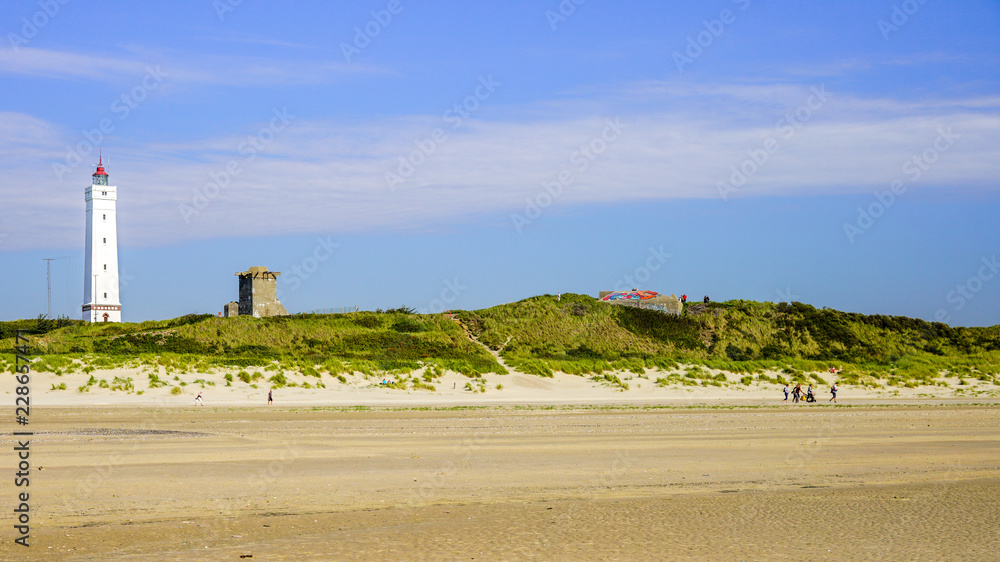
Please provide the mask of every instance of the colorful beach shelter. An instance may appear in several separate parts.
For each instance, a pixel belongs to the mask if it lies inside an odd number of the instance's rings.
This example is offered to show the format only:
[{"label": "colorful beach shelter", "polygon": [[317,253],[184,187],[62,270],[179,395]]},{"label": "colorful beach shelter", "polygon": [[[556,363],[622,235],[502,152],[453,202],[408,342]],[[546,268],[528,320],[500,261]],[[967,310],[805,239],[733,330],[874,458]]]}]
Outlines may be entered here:
[{"label": "colorful beach shelter", "polygon": [[647,300],[659,296],[658,292],[643,290],[633,290],[631,291],[612,292],[601,299],[605,301],[624,300]]}]

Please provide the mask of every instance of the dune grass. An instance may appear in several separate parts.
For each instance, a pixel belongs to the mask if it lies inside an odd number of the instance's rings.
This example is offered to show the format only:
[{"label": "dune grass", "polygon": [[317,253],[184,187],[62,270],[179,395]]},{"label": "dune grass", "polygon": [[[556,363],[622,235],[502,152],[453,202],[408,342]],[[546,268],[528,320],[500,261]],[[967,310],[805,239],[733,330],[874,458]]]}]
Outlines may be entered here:
[{"label": "dune grass", "polygon": [[[589,378],[596,383],[625,387],[625,378],[657,371],[656,385],[692,385],[707,386],[802,383],[823,386],[833,382],[873,387],[911,387],[966,381],[1000,386],[1000,327],[960,328],[908,318],[847,313],[800,304],[738,301],[688,304],[679,316],[601,302],[586,295],[563,294],[559,300],[550,294],[476,311],[454,311],[454,319],[445,314],[417,315],[404,310],[263,318],[194,315],[163,321],[115,324],[90,324],[77,321],[24,320],[0,323],[0,349],[13,349],[16,329],[29,330],[34,371],[62,374],[124,368],[148,369],[151,388],[167,384],[157,377],[179,373],[210,374],[221,368],[241,369],[227,384],[297,385],[287,374],[305,377],[297,384],[321,385],[326,376],[347,384],[348,377],[387,378],[410,389],[426,389],[447,370],[478,379],[488,373],[506,374],[506,370],[468,334],[493,350],[517,371],[544,377],[560,372]],[[0,353],[0,370],[14,372],[13,353]],[[113,386],[127,390],[129,385],[119,380]],[[830,367],[841,371],[831,376]]]}]

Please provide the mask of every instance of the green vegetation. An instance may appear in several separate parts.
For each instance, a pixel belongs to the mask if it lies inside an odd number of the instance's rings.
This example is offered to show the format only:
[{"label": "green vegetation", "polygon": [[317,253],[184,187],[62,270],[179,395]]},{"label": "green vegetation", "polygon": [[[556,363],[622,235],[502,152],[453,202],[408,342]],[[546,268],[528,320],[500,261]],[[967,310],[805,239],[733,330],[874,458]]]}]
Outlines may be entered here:
[{"label": "green vegetation", "polygon": [[[130,393],[134,391],[133,379],[130,377],[119,377],[115,376],[110,386],[111,390],[116,391],[125,391]],[[103,379],[101,382],[104,383]]]},{"label": "green vegetation", "polygon": [[653,368],[670,374],[655,381],[660,387],[672,384],[715,386],[730,384],[724,375],[677,371],[682,363],[740,375],[739,384],[799,382],[828,385],[822,375],[832,367],[842,368],[840,383],[879,386],[879,380],[891,385],[908,386],[935,384],[943,373],[965,373],[965,377],[1000,383],[1000,326],[985,328],[959,328],[902,317],[869,316],[812,307],[801,303],[765,303],[746,301],[688,305],[682,316],[670,316],[647,310],[604,303],[583,295],[564,294],[560,300],[546,295],[478,311],[458,311],[457,316],[477,339],[500,353],[508,364],[521,371],[548,377],[553,370],[580,375],[601,375],[607,372],[632,372],[640,375]]},{"label": "green vegetation", "polygon": [[[168,374],[179,372],[210,373],[221,367],[258,367],[264,370],[293,370],[319,379],[324,371],[333,376],[355,373],[371,376],[397,371],[413,371],[427,365],[472,376],[505,372],[490,354],[469,339],[460,326],[444,315],[415,315],[409,309],[401,308],[383,313],[364,312],[327,315],[302,315],[258,319],[246,317],[224,318],[208,315],[192,315],[166,321],[150,321],[133,324],[92,324],[68,321],[60,326],[44,324],[40,330],[36,321],[0,322],[0,349],[12,349],[14,332],[19,328],[32,331],[33,371],[72,372],[76,369],[109,369],[145,366],[163,367]],[[250,381],[264,377],[256,373]]]},{"label": "green vegetation", "polygon": [[590,378],[591,380],[603,384],[615,387],[622,391],[625,391],[629,389],[629,384],[622,382],[618,376],[610,374],[604,374],[602,375],[596,375]]},{"label": "green vegetation", "polygon": [[[902,317],[872,316],[822,309],[799,303],[766,303],[743,301],[688,305],[680,317],[605,303],[584,295],[563,294],[559,301],[549,294],[477,311],[458,311],[453,314],[418,315],[404,307],[383,312],[293,316],[257,319],[191,315],[171,320],[124,324],[91,324],[65,319],[54,321],[42,319],[0,322],[0,349],[12,349],[15,330],[29,330],[33,370],[57,375],[123,368],[149,369],[149,388],[169,386],[158,374],[175,380],[174,393],[186,384],[176,374],[195,374],[194,384],[212,385],[203,375],[234,367],[242,369],[225,380],[251,385],[265,380],[274,388],[299,384],[320,387],[326,374],[347,385],[351,376],[387,381],[389,388],[430,389],[445,371],[459,372],[473,379],[465,386],[472,392],[485,392],[484,373],[506,374],[506,370],[472,337],[499,354],[510,367],[536,376],[553,377],[556,371],[586,377],[596,383],[626,390],[630,379],[656,369],[656,385],[713,386],[798,383],[828,386],[831,366],[843,369],[835,378],[842,384],[870,387],[912,387],[945,383],[1000,385],[1000,328],[959,328]],[[91,386],[134,392],[131,379],[100,380],[93,377],[77,391],[87,392]],[[0,353],[0,370],[13,373],[14,355]]]},{"label": "green vegetation", "polygon": [[168,385],[168,383],[159,379],[158,375],[154,373],[148,374],[149,382],[149,388],[154,388],[163,387]]}]

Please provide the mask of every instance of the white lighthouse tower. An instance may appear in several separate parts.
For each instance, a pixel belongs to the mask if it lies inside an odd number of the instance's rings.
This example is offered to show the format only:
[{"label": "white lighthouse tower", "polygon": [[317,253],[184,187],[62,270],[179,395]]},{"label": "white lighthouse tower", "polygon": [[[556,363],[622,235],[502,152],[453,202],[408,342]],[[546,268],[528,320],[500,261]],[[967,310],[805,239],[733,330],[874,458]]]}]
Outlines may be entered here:
[{"label": "white lighthouse tower", "polygon": [[119,288],[116,213],[117,188],[108,184],[108,175],[104,170],[102,158],[99,158],[97,169],[92,178],[92,185],[85,189],[86,211],[86,241],[83,320],[91,322],[121,322],[121,305],[119,301]]}]

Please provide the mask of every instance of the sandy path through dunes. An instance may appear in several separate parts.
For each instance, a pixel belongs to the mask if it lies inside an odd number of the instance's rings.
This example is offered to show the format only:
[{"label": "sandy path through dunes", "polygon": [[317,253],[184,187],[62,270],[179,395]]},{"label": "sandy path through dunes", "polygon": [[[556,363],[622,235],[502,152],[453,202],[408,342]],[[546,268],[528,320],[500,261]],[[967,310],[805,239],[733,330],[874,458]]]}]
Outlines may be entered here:
[{"label": "sandy path through dunes", "polygon": [[[560,410],[410,410],[105,408],[43,409],[33,413],[32,461],[41,467],[32,478],[32,548],[16,547],[4,536],[0,555],[103,559],[110,556],[230,559],[252,553],[255,559],[333,558],[492,559],[790,558],[794,559],[992,557],[1000,543],[1000,406],[845,408],[746,411],[626,409]],[[7,481],[2,493],[14,498],[14,485]]]}]

